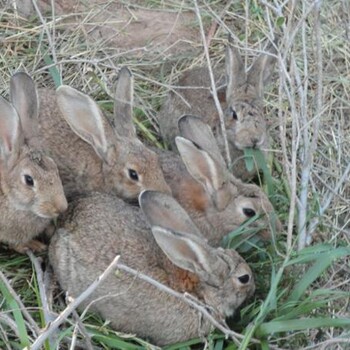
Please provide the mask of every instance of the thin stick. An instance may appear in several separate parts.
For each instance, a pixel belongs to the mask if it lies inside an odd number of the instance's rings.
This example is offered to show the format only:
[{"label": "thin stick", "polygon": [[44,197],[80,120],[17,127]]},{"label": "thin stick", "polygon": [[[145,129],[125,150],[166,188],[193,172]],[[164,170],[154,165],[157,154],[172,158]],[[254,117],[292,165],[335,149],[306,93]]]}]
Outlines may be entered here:
[{"label": "thin stick", "polygon": [[[54,317],[54,316],[49,307],[45,284],[43,276],[44,274],[42,269],[40,265],[41,265],[42,259],[37,257],[29,250],[27,253],[33,265],[36,272],[37,277],[37,281],[39,289],[39,293],[41,301],[44,319],[44,327],[46,327],[49,323],[53,321]],[[49,342],[52,347],[53,343],[52,335],[49,339]]]},{"label": "thin stick", "polygon": [[39,290],[43,311],[44,316],[45,326],[52,321],[53,321],[53,315],[50,310],[48,303],[48,299],[46,294],[46,290],[43,276],[44,274],[42,269],[40,265],[42,261],[42,259],[41,258],[37,258],[31,251],[28,251],[27,254],[29,257],[34,266],[35,272],[36,270],[37,279]]},{"label": "thin stick", "polygon": [[[301,185],[299,209],[298,226],[299,235],[298,246],[298,250],[303,249],[308,242],[307,218],[308,200],[308,186],[310,179],[311,170],[313,162],[313,156],[316,149],[322,112],[322,99],[323,85],[322,81],[323,77],[321,37],[320,20],[320,9],[322,1],[317,1],[315,4],[315,23],[316,45],[317,76],[316,104],[314,121],[312,127],[313,136],[311,142],[309,141],[308,128],[308,123],[303,125],[305,129],[304,134],[303,167],[301,177]],[[305,90],[305,96],[307,93],[306,88]]]},{"label": "thin stick", "polygon": [[[73,314],[73,316],[76,322],[76,326],[79,330],[80,332],[83,336],[85,341],[86,349],[89,350],[93,350],[93,347],[91,341],[91,337],[86,329],[77,312],[74,309]],[[73,341],[72,342],[73,344]],[[76,344],[76,341],[75,342]]]},{"label": "thin stick", "polygon": [[33,5],[38,16],[40,20],[43,25],[44,30],[47,36],[48,42],[50,47],[51,55],[52,53],[52,58],[54,63],[57,64],[57,60],[54,42],[53,41],[47,24],[46,21],[42,15],[40,10],[37,4],[37,2],[36,0],[32,0]]},{"label": "thin stick", "polygon": [[218,112],[220,121],[221,131],[223,136],[225,149],[226,157],[228,168],[231,168],[231,158],[228,145],[226,129],[224,120],[224,116],[219,99],[217,93],[216,89],[214,76],[210,60],[208,47],[205,35],[202,21],[201,16],[198,5],[197,0],[194,0],[195,10],[196,14],[199,24],[205,55],[208,67],[209,75],[211,83],[212,96],[213,96],[216,108]]},{"label": "thin stick", "polygon": [[109,275],[115,269],[120,256],[118,254],[111,263],[106,269],[86,290],[70,303],[46,329],[35,341],[29,348],[27,347],[23,350],[39,350],[47,338],[51,336],[57,329],[67,318],[81,303],[93,293],[96,289]]}]

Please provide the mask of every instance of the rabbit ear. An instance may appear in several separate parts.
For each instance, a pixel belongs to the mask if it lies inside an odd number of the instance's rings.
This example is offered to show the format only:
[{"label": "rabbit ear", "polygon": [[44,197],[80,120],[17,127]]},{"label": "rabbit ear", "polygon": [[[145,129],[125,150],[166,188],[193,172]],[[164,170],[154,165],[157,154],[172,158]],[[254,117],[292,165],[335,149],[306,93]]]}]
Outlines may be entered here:
[{"label": "rabbit ear", "polygon": [[20,146],[21,142],[21,132],[19,118],[15,109],[10,103],[0,96],[0,143],[1,157],[3,158],[18,150]]},{"label": "rabbit ear", "polygon": [[262,97],[264,87],[267,85],[274,71],[274,66],[276,62],[276,58],[275,56],[277,53],[276,47],[274,43],[270,43],[265,50],[268,53],[261,53],[255,61],[252,66],[249,70],[247,74],[248,78],[247,77],[248,81],[251,85],[256,86],[260,97]]},{"label": "rabbit ear", "polygon": [[142,192],[139,197],[140,206],[147,219],[151,226],[160,226],[174,231],[187,232],[200,236],[201,234],[186,212],[173,197],[164,193],[155,191],[148,190]]},{"label": "rabbit ear", "polygon": [[97,104],[88,96],[68,86],[62,85],[57,90],[57,102],[63,116],[70,126],[73,131],[81,138],[92,146],[101,159],[107,160],[107,153],[108,143],[107,141],[106,122]]},{"label": "rabbit ear", "polygon": [[225,162],[222,156],[216,140],[212,131],[208,124],[207,124],[199,117],[191,115],[184,115],[179,119],[178,123],[178,127],[180,131],[181,136],[191,141],[198,146],[203,150],[209,153],[220,165],[220,166],[225,167]]},{"label": "rabbit ear", "polygon": [[27,74],[23,72],[20,72],[13,75],[11,79],[10,86],[10,95],[11,101],[17,112],[21,122],[21,125],[24,136],[27,140],[30,140],[37,136],[39,128],[38,125],[38,120],[39,106],[37,90],[34,82],[31,77]]},{"label": "rabbit ear", "polygon": [[237,48],[231,45],[233,39],[229,36],[229,43],[226,48],[226,56],[225,63],[226,67],[227,83],[227,96],[229,96],[234,90],[238,89],[241,85],[245,83],[246,79],[245,67],[240,54]]},{"label": "rabbit ear", "polygon": [[133,78],[131,73],[128,68],[124,67],[119,72],[116,90],[114,108],[114,118],[115,130],[118,135],[127,137],[131,138],[136,137],[136,131],[132,119],[133,93]]},{"label": "rabbit ear", "polygon": [[224,269],[223,262],[219,260],[215,254],[215,250],[203,241],[201,241],[198,237],[184,233],[175,232],[158,226],[152,227],[152,232],[158,245],[166,255],[176,266],[196,274],[203,280],[215,285],[219,285],[219,268]]},{"label": "rabbit ear", "polygon": [[193,178],[202,184],[207,193],[211,198],[218,210],[223,210],[227,205],[231,198],[231,193],[228,188],[229,184],[227,180],[228,174],[226,168],[219,163],[206,151],[198,148],[190,141],[181,137],[175,137],[176,144],[182,159],[187,169]]}]

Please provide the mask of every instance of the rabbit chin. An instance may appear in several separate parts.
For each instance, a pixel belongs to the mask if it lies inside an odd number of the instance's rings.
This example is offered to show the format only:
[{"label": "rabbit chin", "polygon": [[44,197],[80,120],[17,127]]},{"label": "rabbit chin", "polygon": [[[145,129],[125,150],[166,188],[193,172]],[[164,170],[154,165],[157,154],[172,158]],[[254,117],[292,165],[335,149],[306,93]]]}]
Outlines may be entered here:
[{"label": "rabbit chin", "polygon": [[260,138],[262,139],[258,142],[254,144],[253,142],[243,142],[245,143],[240,142],[236,139],[234,140],[234,144],[236,148],[243,151],[244,149],[249,148],[261,149],[261,147],[265,145],[265,138]]}]

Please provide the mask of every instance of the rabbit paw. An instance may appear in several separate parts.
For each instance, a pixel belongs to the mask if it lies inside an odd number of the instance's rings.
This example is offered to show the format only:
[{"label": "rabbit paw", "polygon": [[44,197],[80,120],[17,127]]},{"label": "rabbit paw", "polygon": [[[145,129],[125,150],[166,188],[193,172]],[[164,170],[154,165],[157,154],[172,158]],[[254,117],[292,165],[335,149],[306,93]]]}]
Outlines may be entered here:
[{"label": "rabbit paw", "polygon": [[23,244],[13,245],[12,244],[11,248],[19,253],[24,254],[29,250],[31,250],[34,252],[41,252],[46,250],[47,248],[47,246],[43,243],[37,240],[32,240],[28,242]]}]

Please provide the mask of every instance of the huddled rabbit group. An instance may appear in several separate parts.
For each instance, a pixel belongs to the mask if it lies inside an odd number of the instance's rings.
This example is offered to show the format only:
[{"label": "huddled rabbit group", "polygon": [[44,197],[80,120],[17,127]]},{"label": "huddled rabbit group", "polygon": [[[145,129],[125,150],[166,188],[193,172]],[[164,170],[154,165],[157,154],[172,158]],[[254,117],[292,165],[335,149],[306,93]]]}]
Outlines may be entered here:
[{"label": "huddled rabbit group", "polygon": [[[281,230],[281,224],[275,217],[273,207],[264,191],[256,185],[243,182],[253,176],[242,161],[244,149],[248,147],[267,149],[269,141],[263,110],[263,89],[272,74],[275,61],[275,45],[271,45],[256,60],[247,73],[237,49],[229,42],[227,46],[225,69],[218,68],[215,72],[217,81],[222,80],[218,95],[224,89],[222,104],[233,167],[229,172],[224,159],[223,137],[219,129],[219,118],[210,91],[210,81],[206,67],[187,71],[178,81],[179,91],[170,92],[158,115],[161,135],[172,147],[171,151],[147,147],[138,138],[132,121],[133,99],[133,76],[126,67],[120,69],[116,86],[113,118],[107,118],[90,97],[68,86],[62,85],[56,90],[38,89],[30,76],[22,71],[14,74],[10,81],[9,101],[0,98],[0,240],[19,252],[28,250],[41,251],[47,247],[35,237],[44,232],[54,232],[49,245],[49,259],[61,288],[72,297],[78,297],[107,267],[116,256],[120,254],[120,262],[179,292],[188,292],[208,306],[222,319],[231,315],[255,291],[254,278],[250,267],[236,251],[219,247],[223,238],[253,216],[259,218],[250,225],[262,229],[258,234],[269,239],[271,222],[275,223],[277,232]],[[208,334],[211,328],[209,321],[200,318],[197,311],[181,300],[124,271],[108,277],[80,307],[89,305],[117,330],[135,334],[161,346]]]}]

